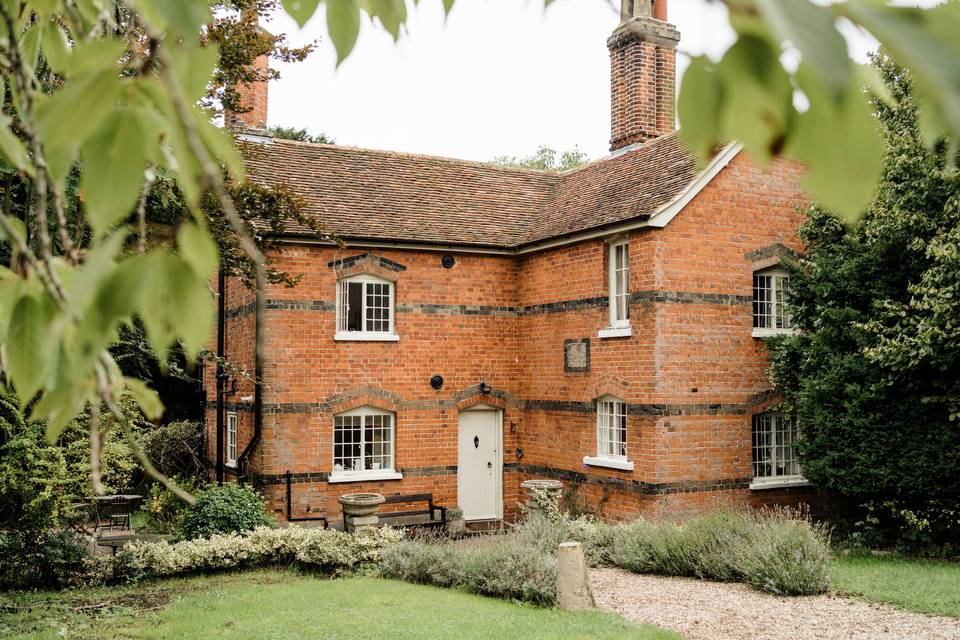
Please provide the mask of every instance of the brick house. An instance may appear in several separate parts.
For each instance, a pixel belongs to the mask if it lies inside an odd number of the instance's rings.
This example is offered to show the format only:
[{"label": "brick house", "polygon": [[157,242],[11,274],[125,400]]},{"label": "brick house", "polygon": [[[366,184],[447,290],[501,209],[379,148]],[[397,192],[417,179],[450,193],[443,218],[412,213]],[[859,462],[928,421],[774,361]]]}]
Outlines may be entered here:
[{"label": "brick house", "polygon": [[[677,30],[666,22],[666,0],[625,2],[622,19],[607,42],[611,54],[612,154],[564,174],[434,157],[273,139],[266,133],[266,83],[243,88],[253,110],[238,117],[248,127],[240,136],[251,179],[288,185],[304,200],[306,211],[339,233],[345,246],[317,241],[305,229],[289,228],[275,257],[282,268],[304,275],[297,287],[270,286],[265,293],[261,390],[242,375],[206,373],[208,455],[218,474],[246,478],[262,488],[278,518],[340,513],[335,497],[347,492],[433,493],[439,504],[460,505],[471,520],[508,519],[521,498],[520,482],[532,478],[560,478],[571,498],[613,520],[653,514],[681,517],[712,505],[802,501],[810,492],[793,455],[794,424],[774,408],[763,337],[789,330],[778,260],[800,248],[795,232],[802,219],[798,165],[781,161],[761,170],[734,143],[719,150],[706,166],[698,168],[673,131]],[[222,354],[236,365],[253,372],[257,315],[253,294],[233,279],[222,280]]]}]

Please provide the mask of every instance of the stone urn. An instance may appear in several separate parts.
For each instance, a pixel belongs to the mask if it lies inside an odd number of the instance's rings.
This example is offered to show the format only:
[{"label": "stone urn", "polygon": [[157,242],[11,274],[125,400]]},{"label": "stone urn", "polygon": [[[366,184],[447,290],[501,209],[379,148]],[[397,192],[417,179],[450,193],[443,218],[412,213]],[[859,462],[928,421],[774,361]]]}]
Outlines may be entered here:
[{"label": "stone urn", "polygon": [[530,517],[539,516],[545,516],[543,509],[543,503],[533,498],[535,493],[545,495],[546,504],[556,505],[558,510],[563,485],[561,481],[548,479],[531,479],[521,483],[521,487],[527,490],[528,494],[528,498],[526,504]]},{"label": "stone urn", "polygon": [[343,506],[344,518],[344,530],[350,532],[363,528],[376,527],[379,523],[379,519],[376,514],[379,507],[386,500],[383,495],[375,493],[353,493],[339,496],[337,501]]}]

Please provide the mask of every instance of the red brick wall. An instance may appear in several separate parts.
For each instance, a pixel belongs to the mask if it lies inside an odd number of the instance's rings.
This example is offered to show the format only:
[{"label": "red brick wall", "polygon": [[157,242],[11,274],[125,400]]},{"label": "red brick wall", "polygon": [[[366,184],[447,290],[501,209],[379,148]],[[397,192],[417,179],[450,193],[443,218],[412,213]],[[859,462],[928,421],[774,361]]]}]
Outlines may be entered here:
[{"label": "red brick wall", "polygon": [[[278,268],[305,274],[296,288],[272,287],[268,293],[263,439],[250,461],[279,517],[285,513],[284,473],[294,472],[294,514],[339,513],[336,496],[349,491],[433,492],[439,504],[456,505],[458,416],[482,380],[495,389],[487,400],[504,410],[504,504],[508,517],[514,513],[522,480],[532,477],[560,477],[578,502],[614,520],[643,514],[683,517],[712,505],[793,501],[804,492],[762,492],[746,489],[751,473],[751,415],[770,402],[763,343],[751,337],[752,263],[748,253],[780,243],[799,249],[794,233],[802,218],[794,207],[805,199],[796,185],[797,166],[775,163],[765,173],[739,155],[665,229],[642,229],[629,234],[632,337],[599,339],[596,332],[607,326],[607,245],[601,239],[515,257],[457,254],[454,269],[443,269],[438,252],[287,245],[280,251]],[[323,478],[332,468],[333,414],[367,403],[396,412],[396,467],[404,472],[404,480],[329,485]],[[370,269],[395,281],[398,342],[341,342],[333,340],[336,272],[328,263],[367,253],[377,257],[345,271]],[[595,398],[614,393],[630,405],[627,440],[633,472],[583,466],[584,455],[595,455]],[[228,321],[228,357],[252,364],[252,312]],[[564,339],[590,339],[590,371],[564,371]],[[230,285],[228,309],[250,304],[253,296]],[[241,448],[245,444],[252,413],[245,412],[241,424]],[[432,390],[428,379],[437,373],[446,379],[442,390]],[[213,379],[209,379],[209,426],[213,428]],[[405,267],[394,272],[382,266],[380,258]],[[241,380],[239,396],[253,392]]]}]

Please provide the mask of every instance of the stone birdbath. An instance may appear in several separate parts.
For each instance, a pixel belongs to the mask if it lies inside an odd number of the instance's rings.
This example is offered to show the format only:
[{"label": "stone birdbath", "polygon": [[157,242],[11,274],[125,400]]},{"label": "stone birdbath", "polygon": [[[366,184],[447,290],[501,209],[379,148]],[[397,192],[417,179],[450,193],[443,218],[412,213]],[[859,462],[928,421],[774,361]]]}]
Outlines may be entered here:
[{"label": "stone birdbath", "polygon": [[379,523],[379,519],[376,514],[380,505],[386,500],[383,495],[375,493],[352,493],[339,496],[337,501],[342,505],[344,516],[344,530],[350,532],[365,528],[376,527]]},{"label": "stone birdbath", "polygon": [[527,490],[528,496],[526,504],[531,517],[544,515],[542,506],[533,499],[534,492],[541,492],[545,493],[550,504],[559,505],[563,484],[559,480],[545,479],[531,479],[521,483],[521,487]]}]

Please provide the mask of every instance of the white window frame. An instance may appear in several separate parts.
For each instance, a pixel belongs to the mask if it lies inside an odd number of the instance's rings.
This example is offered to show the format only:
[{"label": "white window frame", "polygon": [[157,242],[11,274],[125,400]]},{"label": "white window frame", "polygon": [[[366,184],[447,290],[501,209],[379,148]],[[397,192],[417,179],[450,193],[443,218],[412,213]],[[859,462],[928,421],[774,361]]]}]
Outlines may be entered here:
[{"label": "white window frame", "polygon": [[[792,316],[784,309],[788,303],[787,291],[790,276],[787,271],[781,268],[767,268],[753,272],[752,300],[751,309],[753,329],[751,334],[756,338],[761,338],[779,335],[792,334],[796,332],[792,325]],[[771,312],[768,316],[774,325],[782,318],[783,327],[761,327],[757,325],[758,316],[755,311],[754,306],[758,303],[756,281],[756,277],[771,277],[771,285],[768,289],[764,289],[769,299],[764,303],[770,305]]]},{"label": "white window frame", "polygon": [[[335,330],[334,339],[340,341],[398,341],[399,337],[396,331],[396,325],[395,282],[368,274],[362,274],[343,278],[338,280],[336,285]],[[350,283],[362,283],[363,287],[362,296],[361,323],[365,328],[367,320],[367,286],[375,284],[389,286],[389,327],[386,331],[350,330],[346,328],[348,308],[348,302],[344,294]]]},{"label": "white window frame", "polygon": [[237,462],[238,428],[238,415],[234,412],[227,412],[227,431],[226,454],[226,466],[235,467]]},{"label": "white window frame", "polygon": [[[626,434],[628,422],[628,407],[625,401],[615,396],[606,395],[596,400],[596,426],[595,431],[596,441],[596,455],[583,457],[583,463],[590,466],[597,466],[629,471],[634,470],[634,462],[628,459]],[[623,454],[612,454],[608,451],[606,434],[611,433],[610,420],[623,419],[624,442],[615,444],[622,445]]]},{"label": "white window frame", "polygon": [[[597,332],[599,338],[627,337],[632,335],[632,329],[629,316],[630,306],[629,269],[629,239],[624,238],[608,241],[607,259],[608,263],[608,292],[609,326]],[[623,255],[622,265],[618,260],[618,254],[622,249]],[[623,318],[620,314],[621,305],[617,303],[622,299]]]},{"label": "white window frame", "polygon": [[[750,485],[750,489],[778,488],[792,486],[806,486],[810,484],[804,477],[797,456],[795,447],[799,436],[799,429],[793,427],[794,417],[781,412],[763,412],[751,416],[751,471],[753,475],[753,480]],[[792,438],[790,443],[791,449],[791,460],[795,461],[797,473],[787,474],[777,474],[777,461],[778,449],[784,446],[780,441],[783,436],[783,430],[778,430],[777,425],[778,419],[791,424]],[[757,459],[756,433],[758,420],[770,419],[769,432],[770,443],[768,449],[770,458],[761,462],[770,465],[771,475],[761,476],[756,475]]]},{"label": "white window frame", "polygon": [[[333,416],[331,447],[331,472],[328,479],[328,483],[357,482],[379,480],[387,480],[402,479],[402,474],[396,470],[396,413],[370,406],[363,406],[347,411],[338,413]],[[360,440],[359,444],[361,460],[363,459],[366,445],[365,436],[366,426],[366,417],[375,415],[382,416],[388,416],[390,420],[390,459],[393,465],[388,469],[362,469],[358,470],[346,469],[336,469],[336,418],[361,416]]]}]

